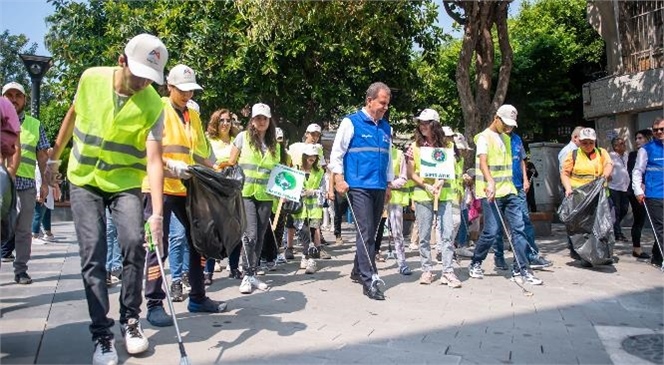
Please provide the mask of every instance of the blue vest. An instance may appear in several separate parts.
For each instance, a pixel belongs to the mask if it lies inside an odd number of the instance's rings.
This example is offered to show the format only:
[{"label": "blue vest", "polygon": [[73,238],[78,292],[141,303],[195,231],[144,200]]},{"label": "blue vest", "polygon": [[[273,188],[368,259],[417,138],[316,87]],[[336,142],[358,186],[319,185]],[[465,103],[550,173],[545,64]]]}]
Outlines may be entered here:
[{"label": "blue vest", "polygon": [[521,162],[522,158],[521,155],[524,148],[521,138],[515,133],[513,131],[510,135],[512,158],[512,177],[513,183],[518,191],[523,190],[524,183],[523,178],[523,172],[521,166]]},{"label": "blue vest", "polygon": [[387,173],[389,161],[391,142],[391,131],[387,120],[381,119],[377,125],[361,110],[348,116],[354,126],[354,134],[344,157],[344,177],[350,188],[375,189],[385,190],[387,186]]},{"label": "blue vest", "polygon": [[664,199],[664,146],[661,140],[653,140],[642,147],[647,153],[648,158],[646,168],[644,181],[645,185],[645,196],[648,198]]}]

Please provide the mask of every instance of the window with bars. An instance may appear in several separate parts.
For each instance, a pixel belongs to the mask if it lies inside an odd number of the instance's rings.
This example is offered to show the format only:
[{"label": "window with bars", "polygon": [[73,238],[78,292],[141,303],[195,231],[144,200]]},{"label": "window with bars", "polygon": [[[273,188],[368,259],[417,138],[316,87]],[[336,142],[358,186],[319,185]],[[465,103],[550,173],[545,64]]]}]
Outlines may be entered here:
[{"label": "window with bars", "polygon": [[620,1],[620,27],[624,73],[634,73],[664,67],[664,0],[654,1]]}]

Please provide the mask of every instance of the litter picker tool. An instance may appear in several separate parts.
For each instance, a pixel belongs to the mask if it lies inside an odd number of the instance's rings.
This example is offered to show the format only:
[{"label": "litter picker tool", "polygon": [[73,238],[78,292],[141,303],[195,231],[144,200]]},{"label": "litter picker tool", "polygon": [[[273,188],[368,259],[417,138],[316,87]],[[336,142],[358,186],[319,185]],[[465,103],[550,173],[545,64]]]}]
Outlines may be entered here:
[{"label": "litter picker tool", "polygon": [[367,245],[365,240],[360,229],[352,204],[348,195],[348,193],[345,193],[345,197],[348,202],[348,206],[352,216],[355,225],[359,235],[362,242],[362,246],[364,247],[364,251],[368,259],[372,273],[372,280],[370,284],[372,288],[377,288],[378,284],[386,285],[384,281],[380,278],[377,272],[376,273],[373,266],[371,263],[371,257],[368,251]]},{"label": "litter picker tool", "polygon": [[[657,232],[655,230],[655,226],[654,228],[653,222],[650,215],[649,210],[647,206],[644,201],[643,205],[647,214],[648,219],[650,223],[651,228],[652,228],[656,243],[657,244],[660,251],[660,256],[664,254],[662,250],[662,246],[658,238]],[[660,268],[660,270],[664,272],[664,262],[663,262]]]},{"label": "litter picker tool", "polygon": [[[517,252],[514,247],[511,236],[508,230],[499,207],[496,200],[494,198],[494,205],[506,236],[511,248],[514,255],[515,260],[520,270],[521,267]],[[522,289],[524,295],[530,297],[534,295],[531,291],[527,290],[525,287],[515,280],[511,280]]]},{"label": "litter picker tool", "polygon": [[387,259],[396,259],[394,252],[392,248],[392,243],[394,239],[393,231],[391,227],[391,223],[389,215],[389,213],[387,214],[384,213],[384,215],[387,215],[387,220],[386,224],[388,231],[389,235],[388,244],[388,250]]},{"label": "litter picker tool", "polygon": [[149,223],[147,221],[144,226],[147,237],[148,251],[154,251],[157,257],[158,262],[162,278],[162,282],[166,295],[166,297],[174,324],[177,336],[180,355],[180,365],[190,365],[190,362],[186,353],[180,332],[177,319],[175,313],[175,311],[171,297],[170,288],[167,277],[166,277],[160,251],[159,250],[158,246],[153,243],[152,235]]},{"label": "litter picker tool", "polygon": [[[275,232],[278,217],[275,213],[275,220],[273,223],[270,219],[269,221],[270,225],[270,229],[274,240],[275,250],[276,248],[277,257],[275,261],[275,266],[281,263],[287,263],[287,259],[286,261],[284,254],[279,253],[279,246],[277,238]],[[278,209],[277,213],[278,212],[280,208],[281,203],[280,201]]]}]

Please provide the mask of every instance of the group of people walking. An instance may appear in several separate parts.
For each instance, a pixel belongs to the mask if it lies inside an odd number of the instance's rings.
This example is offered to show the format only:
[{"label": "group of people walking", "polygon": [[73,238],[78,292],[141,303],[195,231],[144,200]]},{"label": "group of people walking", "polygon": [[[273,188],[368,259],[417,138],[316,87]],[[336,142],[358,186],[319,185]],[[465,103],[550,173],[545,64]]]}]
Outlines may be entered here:
[{"label": "group of people walking", "polygon": [[[195,71],[183,63],[172,67],[164,81],[164,68],[169,59],[167,48],[158,37],[142,33],[128,42],[115,67],[93,67],[82,73],[75,97],[51,150],[40,122],[24,114],[25,93],[21,85],[10,83],[1,91],[15,106],[21,121],[19,158],[3,140],[3,154],[8,173],[16,176],[16,188],[22,207],[15,224],[16,257],[13,261],[16,283],[28,284],[27,264],[30,254],[32,213],[38,188],[42,197],[48,195],[48,187],[57,185],[59,166],[65,146],[73,141],[67,170],[74,223],[80,250],[82,275],[91,322],[90,329],[95,346],[93,364],[117,364],[112,327],[115,321],[109,317],[108,280],[111,272],[122,280],[119,321],[128,354],[140,354],[149,348],[139,320],[144,294],[147,302],[147,321],[154,326],[173,326],[173,320],[164,307],[165,286],[158,262],[170,256],[173,300],[184,300],[183,283],[186,276],[189,312],[218,313],[227,310],[227,303],[207,297],[206,288],[211,282],[216,260],[201,256],[192,245],[190,221],[186,207],[187,189],[183,181],[191,178],[190,165],[200,165],[219,170],[235,166],[241,167],[245,177],[241,192],[247,224],[236,250],[228,253],[230,276],[239,280],[240,293],[269,290],[269,285],[258,277],[266,273],[261,258],[272,264],[283,247],[284,259],[295,259],[295,239],[301,244],[300,268],[310,275],[318,269],[317,259],[330,259],[322,243],[323,203],[327,197],[336,207],[348,206],[356,228],[354,265],[349,277],[362,286],[362,293],[372,300],[385,300],[376,264],[384,222],[395,245],[398,269],[403,276],[413,274],[406,262],[403,232],[403,209],[414,203],[421,271],[420,284],[427,285],[437,280],[435,260],[441,263],[439,282],[455,289],[463,286],[453,263],[459,248],[471,253],[468,276],[483,279],[482,263],[493,249],[495,268],[507,270],[502,239],[504,233],[514,253],[510,278],[520,283],[543,284],[531,270],[552,265],[539,254],[528,212],[527,192],[531,189],[523,143],[514,130],[517,126],[517,109],[509,104],[499,107],[489,127],[474,137],[475,170],[464,172],[464,162],[474,154],[463,135],[442,124],[438,112],[426,108],[415,118],[414,139],[403,151],[393,144],[394,133],[385,116],[392,98],[389,86],[377,81],[367,88],[364,107],[341,120],[327,164],[320,141],[322,130],[316,123],[308,125],[303,140],[287,147],[283,130],[277,127],[269,105],[254,103],[246,129],[240,131],[229,109],[214,110],[206,129],[192,97],[195,91],[204,89],[196,82]],[[643,144],[635,158],[631,184],[637,205],[645,204],[662,241],[662,142],[664,138],[664,119],[654,124],[655,141]],[[595,132],[588,128],[579,131],[578,145],[581,151],[570,165],[571,147],[562,164],[561,177],[566,194],[590,179],[611,174],[611,157],[594,148]],[[268,194],[267,183],[271,172],[278,164],[289,165],[306,175],[299,209],[288,210],[286,202]],[[447,178],[429,178],[424,172],[422,154],[426,147],[450,151],[454,172]],[[480,201],[484,226],[473,250],[454,244],[460,227],[468,224],[469,213]],[[146,250],[144,224],[158,249]],[[167,85],[167,95],[161,97],[151,84]],[[119,250],[113,251],[106,238],[116,234]],[[335,236],[341,244],[340,220],[335,216]],[[653,250],[652,261],[661,263],[661,252]],[[35,184],[35,174],[41,174],[41,184]],[[116,257],[111,267],[107,255]],[[182,227],[173,231],[176,219]],[[436,254],[431,247],[433,234]]]}]

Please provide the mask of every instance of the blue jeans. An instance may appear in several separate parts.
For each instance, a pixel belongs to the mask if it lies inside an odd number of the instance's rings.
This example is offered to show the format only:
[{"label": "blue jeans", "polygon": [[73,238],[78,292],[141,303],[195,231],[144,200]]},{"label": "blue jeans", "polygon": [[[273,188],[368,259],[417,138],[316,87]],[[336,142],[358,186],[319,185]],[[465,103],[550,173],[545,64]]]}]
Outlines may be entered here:
[{"label": "blue jeans", "polygon": [[174,213],[171,213],[168,242],[169,246],[168,252],[168,256],[172,282],[179,280],[181,280],[183,272],[189,272],[189,249],[187,240],[185,227],[183,225],[177,218]]},{"label": "blue jeans", "polygon": [[468,220],[468,208],[461,210],[461,221],[456,238],[456,242],[459,247],[465,247],[468,243],[468,227],[470,223]]},{"label": "blue jeans", "polygon": [[509,225],[516,259],[514,262],[514,270],[524,274],[528,267],[528,261],[526,257],[527,237],[524,230],[523,214],[521,208],[521,202],[516,194],[511,194],[498,198],[494,202],[490,202],[486,199],[481,199],[482,205],[484,228],[477,242],[473,258],[470,264],[481,263],[486,257],[495,240],[502,235],[502,224],[500,220],[496,206],[501,210],[503,218]]},{"label": "blue jeans", "polygon": [[119,244],[118,240],[118,236],[117,229],[113,221],[112,216],[109,209],[107,207],[106,212],[106,238],[108,247],[107,251],[107,255],[106,268],[107,272],[116,273],[122,269],[122,258]]},{"label": "blue jeans", "polygon": [[210,259],[206,259],[206,263],[204,269],[204,273],[208,274],[212,274],[214,272],[214,268],[216,261],[215,259],[209,258]]},{"label": "blue jeans", "polygon": [[44,231],[51,232],[51,210],[47,208],[44,204],[37,202],[35,205],[35,209],[33,217],[32,226],[32,234],[40,234],[40,225],[43,226]]},{"label": "blue jeans", "polygon": [[[518,195],[515,197],[519,200],[524,226],[524,231],[527,238],[527,243],[526,252],[529,262],[537,258],[539,253],[539,249],[535,242],[534,228],[531,221],[530,222],[528,205],[525,191],[519,189]],[[504,257],[504,247],[503,236],[501,233],[495,241],[493,248],[495,257]]]}]

